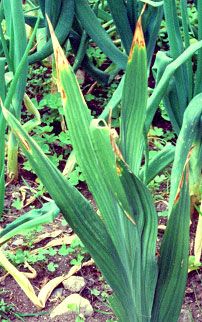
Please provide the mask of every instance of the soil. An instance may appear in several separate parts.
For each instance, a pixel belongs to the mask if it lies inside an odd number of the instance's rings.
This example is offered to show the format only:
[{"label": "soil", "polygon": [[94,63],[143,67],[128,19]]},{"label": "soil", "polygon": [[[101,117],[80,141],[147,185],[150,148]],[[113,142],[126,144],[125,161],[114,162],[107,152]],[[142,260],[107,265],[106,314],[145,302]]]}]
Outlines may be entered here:
[{"label": "soil", "polygon": [[[58,305],[64,298],[71,294],[68,290],[65,290],[61,283],[52,293],[46,304],[45,309],[39,311],[31,302],[24,293],[12,277],[9,275],[0,284],[0,300],[4,300],[6,303],[14,305],[14,311],[6,315],[12,321],[20,321],[18,317],[16,317],[14,312],[19,312],[26,315],[23,319],[28,322],[43,321],[51,321],[55,322],[70,321],[74,322],[76,317],[74,314],[66,316],[61,316],[51,320],[48,314],[43,313],[50,313],[54,307]],[[94,310],[94,314],[85,320],[89,322],[104,321],[115,318],[106,299],[100,293],[111,294],[111,291],[109,287],[105,282],[101,274],[94,264],[90,266],[82,268],[76,275],[79,276],[83,276],[85,280],[85,287],[78,293],[83,297],[89,300]],[[30,280],[31,283],[37,295],[40,289],[49,281],[58,276],[61,276],[67,274],[72,266],[69,261],[73,258],[72,254],[64,257],[57,253],[54,257],[54,263],[58,265],[58,267],[56,271],[52,273],[47,270],[48,259],[31,265],[37,271],[37,277]],[[19,192],[20,185],[10,185],[7,190],[6,208],[9,209],[8,214],[3,217],[0,228],[2,228],[23,213],[21,211],[16,211],[11,205],[13,192]],[[63,236],[67,234],[73,235],[71,228],[62,224],[63,216],[60,214],[52,224],[43,225],[43,231],[36,234],[35,238],[46,232],[60,230],[63,232],[58,236]],[[6,248],[11,251],[21,249],[25,250],[28,248],[24,246],[14,246],[18,236],[10,241]],[[83,190],[87,187],[82,183],[79,189],[83,191],[85,196],[90,200],[92,200],[91,194],[87,190]],[[42,247],[53,239],[48,238],[34,245],[34,248]],[[90,291],[96,289],[100,294],[95,296]],[[27,271],[22,265],[18,265],[18,269],[21,271]],[[4,270],[0,268],[0,278],[5,274]],[[84,262],[89,260],[90,258],[87,253],[84,258]],[[27,316],[29,315],[39,314],[39,316]],[[24,209],[24,213],[30,209]],[[58,289],[59,294],[56,293]]]}]

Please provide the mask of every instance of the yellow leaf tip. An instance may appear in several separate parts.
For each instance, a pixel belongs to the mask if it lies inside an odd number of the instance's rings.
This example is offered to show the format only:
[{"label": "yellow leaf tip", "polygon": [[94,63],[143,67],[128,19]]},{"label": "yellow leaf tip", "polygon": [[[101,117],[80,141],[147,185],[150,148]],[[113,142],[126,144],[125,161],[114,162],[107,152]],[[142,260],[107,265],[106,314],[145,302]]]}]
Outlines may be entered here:
[{"label": "yellow leaf tip", "polygon": [[66,68],[69,64],[67,59],[64,53],[56,36],[51,22],[48,16],[46,14],[46,17],[48,24],[52,40],[54,52],[56,63],[56,64],[58,63],[57,70],[58,68],[62,69],[62,67],[66,66]]}]

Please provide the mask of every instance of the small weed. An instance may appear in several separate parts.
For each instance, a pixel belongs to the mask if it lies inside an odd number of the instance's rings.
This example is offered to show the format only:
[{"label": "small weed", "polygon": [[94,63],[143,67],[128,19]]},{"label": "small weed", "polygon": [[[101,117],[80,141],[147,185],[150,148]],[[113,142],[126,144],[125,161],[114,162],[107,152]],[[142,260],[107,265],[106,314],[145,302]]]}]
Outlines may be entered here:
[{"label": "small weed", "polygon": [[[48,271],[53,272],[58,268],[58,264],[52,261],[51,259],[58,255],[65,257],[71,254],[71,258],[70,263],[72,265],[81,265],[85,255],[86,250],[79,238],[77,237],[73,240],[70,246],[63,244],[59,249],[50,247],[49,249],[40,248],[37,253],[32,253],[33,243],[33,239],[36,234],[36,229],[32,234],[30,233],[26,236],[24,240],[23,247],[31,247],[31,249],[23,250],[25,249],[19,249],[14,253],[10,251],[5,251],[8,259],[16,266],[27,262],[31,264],[35,264],[38,262],[44,262],[47,266]],[[30,236],[30,241],[28,237],[28,236]]]},{"label": "small weed", "polygon": [[28,250],[26,250],[18,249],[14,255],[13,253],[6,251],[6,253],[8,258],[14,265],[18,265],[23,263],[26,262],[34,264],[35,263],[39,261],[44,261],[46,260],[46,256],[47,252],[46,250],[42,250],[37,254],[33,254]]},{"label": "small weed", "polygon": [[101,292],[95,288],[94,287],[91,291],[91,295],[93,295],[97,297],[98,296],[102,293]]},{"label": "small weed", "polygon": [[195,259],[195,256],[189,256],[189,261],[188,263],[189,271],[198,270],[202,267],[202,262],[198,262],[198,264]]},{"label": "small weed", "polygon": [[71,265],[81,265],[82,262],[84,258],[84,256],[80,254],[78,254],[76,258],[72,259],[70,262]]},{"label": "small weed", "polygon": [[157,45],[162,48],[163,46],[163,48],[167,48],[168,44],[168,37],[167,33],[166,24],[165,20],[162,20],[158,36]]},{"label": "small weed", "polygon": [[75,168],[70,174],[68,178],[69,183],[74,186],[78,185],[79,182],[83,182],[85,180],[83,175],[79,167],[80,166],[76,166]]},{"label": "small weed", "polygon": [[0,299],[0,317],[2,322],[5,321],[3,322],[7,321],[10,321],[10,319],[8,319],[8,316],[15,315],[15,308],[13,304],[8,304],[8,303],[3,300],[5,299]]},{"label": "small weed", "polygon": [[95,96],[90,93],[85,95],[85,99],[88,103],[89,102],[95,99]]},{"label": "small weed", "polygon": [[92,61],[96,64],[97,67],[100,67],[106,60],[106,55],[97,47],[90,47],[87,49],[87,53]]},{"label": "small weed", "polygon": [[[175,136],[173,132],[169,131],[164,131],[162,128],[156,127],[155,126],[149,130],[149,134],[148,134],[150,141],[151,142],[152,142],[156,149],[161,150],[168,142],[172,142],[174,140]],[[154,151],[150,151],[151,154]]]},{"label": "small weed", "polygon": [[12,207],[13,207],[18,210],[22,209],[23,205],[23,201],[18,197],[12,202]]},{"label": "small weed", "polygon": [[55,272],[58,267],[58,264],[54,263],[55,262],[50,262],[47,266],[48,271],[53,272]]},{"label": "small weed", "polygon": [[64,243],[58,251],[58,254],[62,256],[66,256],[69,255],[69,254],[74,252],[74,249],[70,247],[67,247]]},{"label": "small weed", "polygon": [[28,78],[27,89],[28,93],[32,94],[33,96],[36,95],[41,92],[48,92],[50,89],[52,81],[51,75],[47,67],[41,66],[32,65],[29,67]]},{"label": "small weed", "polygon": [[169,185],[169,181],[170,175],[168,172],[164,171],[164,173],[156,176],[148,185],[151,190],[155,192],[155,200],[157,196],[157,195],[163,199],[162,191],[161,190],[161,195],[159,196],[158,191],[162,189],[163,187],[163,191],[164,189],[167,195],[168,193]]}]

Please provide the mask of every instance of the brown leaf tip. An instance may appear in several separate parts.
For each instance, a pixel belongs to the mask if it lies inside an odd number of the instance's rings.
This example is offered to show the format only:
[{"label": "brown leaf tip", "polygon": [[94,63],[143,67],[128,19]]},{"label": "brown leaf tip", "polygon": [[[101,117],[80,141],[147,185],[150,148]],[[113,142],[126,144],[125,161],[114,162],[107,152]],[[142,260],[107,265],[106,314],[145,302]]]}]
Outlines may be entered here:
[{"label": "brown leaf tip", "polygon": [[132,59],[133,52],[134,50],[134,46],[135,48],[136,44],[139,49],[146,47],[145,46],[144,33],[143,33],[141,20],[141,16],[140,16],[137,22],[134,35],[131,48],[129,56],[129,61],[133,60]]}]

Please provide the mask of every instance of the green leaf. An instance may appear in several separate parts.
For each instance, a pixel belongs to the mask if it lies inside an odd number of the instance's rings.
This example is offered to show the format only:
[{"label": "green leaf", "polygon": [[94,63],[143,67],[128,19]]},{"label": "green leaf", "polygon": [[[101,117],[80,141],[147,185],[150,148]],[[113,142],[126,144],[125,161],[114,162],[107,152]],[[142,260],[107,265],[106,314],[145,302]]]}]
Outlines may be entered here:
[{"label": "green leaf", "polygon": [[7,225],[4,229],[0,231],[0,245],[4,244],[7,241],[14,236],[20,234],[22,234],[30,230],[30,228],[33,228],[46,223],[52,222],[56,217],[59,213],[59,209],[56,205],[54,201],[44,204],[44,206],[40,209],[34,209],[21,216],[15,220],[10,224]]},{"label": "green leaf", "polygon": [[100,291],[95,288],[91,290],[91,294],[97,297],[98,296],[100,295],[101,291]]},{"label": "green leaf", "polygon": [[[170,57],[173,59],[177,59],[182,54],[184,50],[184,46],[181,32],[180,31],[179,21],[177,11],[177,6],[175,0],[164,0],[164,11],[169,42],[170,48]],[[178,108],[178,114],[180,121],[180,125],[182,122],[183,114],[187,106],[188,100],[188,96],[189,92],[188,83],[189,78],[186,64],[179,67],[176,71],[175,76],[176,80],[175,89],[175,98],[174,102],[178,101],[177,102]],[[172,107],[175,109],[175,102]],[[175,37],[172,36],[175,35]]]},{"label": "green leaf", "polygon": [[109,116],[110,112],[113,112],[120,102],[122,97],[122,93],[124,84],[125,76],[123,76],[119,84],[112,97],[109,101],[105,107],[103,111],[99,117],[100,119],[104,119],[107,120]]},{"label": "green leaf", "polygon": [[57,252],[54,248],[49,248],[47,253],[48,253],[49,256],[54,256],[58,253]]},{"label": "green leaf", "polygon": [[69,137],[69,133],[67,132],[61,132],[58,137],[58,139],[59,139],[61,143],[69,145],[71,142]]},{"label": "green leaf", "polygon": [[50,262],[47,266],[48,271],[53,272],[55,272],[58,267],[58,264],[54,263],[55,262]]},{"label": "green leaf", "polygon": [[146,49],[144,41],[144,37],[141,24],[141,16],[137,24],[127,66],[123,91],[121,115],[121,138],[120,147],[124,158],[133,172],[137,175],[140,167],[142,156],[143,131],[146,113],[147,99],[147,64]]},{"label": "green leaf", "polygon": [[[154,209],[151,197],[145,189],[142,183],[136,179],[131,177],[130,172],[123,164],[119,163],[119,157],[118,148],[113,140],[111,131],[104,121],[100,120],[92,120],[88,109],[81,92],[77,81],[63,53],[59,47],[57,41],[51,32],[53,38],[58,79],[58,86],[62,96],[65,115],[72,143],[77,161],[82,171],[99,209],[101,217],[108,233],[116,248],[117,255],[124,267],[125,275],[125,281],[128,286],[127,290],[121,283],[113,288],[110,276],[104,275],[116,294],[115,298],[119,303],[120,310],[123,314],[121,318],[122,321],[140,321],[139,311],[142,316],[150,316],[156,280],[156,273],[155,248],[157,229],[157,215]],[[152,281],[149,293],[146,289],[144,281]],[[127,298],[119,296],[121,289],[128,294]],[[142,266],[146,276],[144,279],[141,277]],[[150,248],[149,252],[150,256],[146,256],[148,247]],[[100,265],[102,271],[105,265]],[[145,249],[142,254],[141,249]]]},{"label": "green leaf", "polygon": [[20,210],[23,206],[23,202],[24,201],[20,200],[20,198],[15,199],[12,203],[12,206],[18,210]]},{"label": "green leaf", "polygon": [[[132,207],[134,216],[136,223],[139,235],[141,237],[139,242],[134,235],[133,239],[136,240],[136,243],[140,242],[140,247],[141,259],[138,259],[141,263],[140,268],[136,262],[134,269],[134,275],[133,279],[137,278],[141,280],[141,288],[142,308],[144,316],[150,316],[152,307],[153,300],[157,277],[157,265],[155,255],[156,249],[157,227],[157,214],[155,210],[152,198],[149,191],[144,185],[128,168],[121,160],[118,164],[121,169],[121,174],[120,179],[122,183],[130,205]],[[137,261],[137,254],[135,259],[134,257],[134,261]],[[148,290],[148,283],[150,287]],[[136,295],[138,297],[138,290]]]},{"label": "green leaf", "polygon": [[[68,184],[68,182],[43,153],[43,152],[36,143],[24,130],[20,124],[11,113],[4,108],[4,116],[21,143],[21,146],[25,154],[28,158],[34,170],[42,181],[60,209],[68,223],[86,246],[89,252],[95,260],[99,267],[101,267],[104,275],[112,288],[116,289],[118,296],[124,299],[125,295],[125,290],[129,290],[129,285],[126,276],[126,272],[122,262],[119,257],[116,249],[102,221],[95,212],[89,203],[75,188]],[[115,277],[119,275],[119,280]]]},{"label": "green leaf", "polygon": [[[145,126],[146,132],[148,132],[155,113],[164,95],[165,95],[169,85],[170,81],[170,80],[178,68],[194,55],[194,53],[202,47],[202,40],[191,45],[177,58],[170,63],[169,63],[164,72],[153,92],[151,96],[150,96],[148,100],[146,118],[145,122]],[[181,121],[182,123],[182,118]]]},{"label": "green leaf", "polygon": [[123,0],[107,0],[112,16],[118,32],[121,38],[122,42],[127,54],[129,54],[131,46],[133,35],[130,25],[127,13],[127,8]]},{"label": "green leaf", "polygon": [[58,254],[62,256],[65,256],[71,253],[72,251],[73,253],[73,249],[69,247],[67,248],[65,244],[64,243],[58,251]]},{"label": "green leaf", "polygon": [[85,257],[80,254],[78,254],[76,259],[72,259],[70,262],[71,265],[81,265],[82,261],[84,258]]},{"label": "green leaf", "polygon": [[162,150],[157,152],[154,157],[149,160],[149,162],[148,167],[143,167],[140,172],[140,178],[147,184],[153,180],[156,176],[157,175],[161,172],[174,160],[175,148],[173,145],[169,144],[170,145],[166,145]]},{"label": "green leaf", "polygon": [[62,104],[60,94],[56,92],[57,93],[53,93],[45,95],[42,100],[41,100],[39,104],[39,108],[42,108],[46,106],[52,109],[58,109]]},{"label": "green leaf", "polygon": [[127,61],[127,56],[124,54],[115,46],[110,38],[106,32],[102,27],[100,23],[92,9],[91,9],[87,0],[78,0],[75,2],[76,10],[76,14],[82,25],[86,31],[89,35],[96,43],[107,56],[108,57],[121,68],[125,69]]},{"label": "green leaf", "polygon": [[[74,5],[75,5],[73,0],[63,0],[62,3],[61,8],[58,3],[58,1],[54,4],[55,1],[48,1],[46,5],[46,7],[49,5],[56,5],[59,9],[59,11],[60,15],[59,15],[57,23],[55,27],[55,31],[61,45],[63,45],[64,42],[67,38],[69,34],[70,30],[72,26],[74,15]],[[44,47],[38,52],[32,54],[28,57],[30,65],[38,61],[40,61],[44,59],[53,53],[53,49],[51,39],[49,39]],[[50,13],[46,11],[44,14],[50,15]],[[55,18],[54,16],[57,11],[52,15],[53,19]]]},{"label": "green leaf", "polygon": [[[199,143],[201,145],[202,140],[201,135],[201,127],[202,105],[202,94],[199,94],[193,98],[189,104],[184,114],[182,127],[177,141],[175,153],[175,157],[172,170],[171,177],[171,185],[170,198],[169,203],[171,208],[173,205],[181,179],[181,174],[183,171],[187,161],[187,157],[189,160],[192,156]],[[192,169],[192,171],[197,171],[198,175],[197,182],[199,179],[199,186],[201,181],[201,166],[200,159],[198,159],[199,163],[197,161],[195,164],[195,169]],[[198,182],[195,183],[198,184]]]},{"label": "green leaf", "polygon": [[180,188],[179,193],[171,210],[170,216],[164,237],[160,248],[159,267],[159,272],[153,307],[152,317],[151,321],[159,322],[166,321],[170,321],[177,322],[180,312],[183,300],[186,285],[188,269],[189,239],[190,206],[189,187],[187,180],[187,172],[184,172],[182,178],[182,185]]}]

